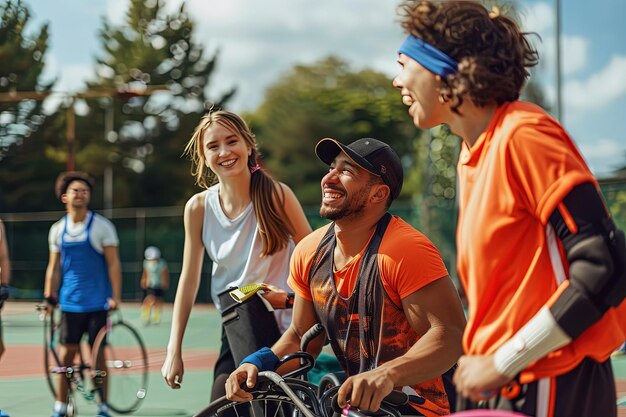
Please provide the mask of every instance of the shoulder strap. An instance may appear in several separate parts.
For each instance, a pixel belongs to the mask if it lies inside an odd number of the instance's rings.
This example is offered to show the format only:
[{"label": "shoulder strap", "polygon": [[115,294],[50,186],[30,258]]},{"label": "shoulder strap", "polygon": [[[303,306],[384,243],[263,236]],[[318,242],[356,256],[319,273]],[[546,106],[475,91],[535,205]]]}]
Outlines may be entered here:
[{"label": "shoulder strap", "polygon": [[333,258],[332,257],[333,251],[335,244],[335,236],[334,229],[335,225],[333,222],[321,240],[315,252],[314,257],[309,272],[308,278],[309,286],[311,283],[311,279],[320,268],[326,268],[328,270],[332,271],[331,267]]},{"label": "shoulder strap", "polygon": [[359,333],[360,340],[365,352],[361,356],[360,372],[364,372],[375,368],[377,364],[376,357],[377,338],[375,329],[379,329],[379,323],[375,323],[375,319],[380,319],[380,312],[383,298],[381,293],[380,276],[378,269],[377,255],[381,242],[392,216],[387,212],[379,221],[375,232],[362,258],[359,269],[359,279],[358,283],[359,287],[358,297]]}]

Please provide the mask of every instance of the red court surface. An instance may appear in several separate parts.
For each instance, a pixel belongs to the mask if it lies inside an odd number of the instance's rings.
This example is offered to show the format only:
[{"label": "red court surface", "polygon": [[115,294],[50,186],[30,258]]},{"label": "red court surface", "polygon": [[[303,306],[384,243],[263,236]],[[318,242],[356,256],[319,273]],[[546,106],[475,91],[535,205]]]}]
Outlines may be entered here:
[{"label": "red court surface", "polygon": [[[44,369],[43,350],[41,346],[25,345],[13,345],[2,358],[0,365],[0,375],[3,380],[15,378],[34,377],[42,376]],[[216,353],[200,349],[193,349],[185,352],[185,370],[210,370],[217,357]],[[165,358],[165,349],[147,348],[148,358],[149,372],[159,372]]]}]

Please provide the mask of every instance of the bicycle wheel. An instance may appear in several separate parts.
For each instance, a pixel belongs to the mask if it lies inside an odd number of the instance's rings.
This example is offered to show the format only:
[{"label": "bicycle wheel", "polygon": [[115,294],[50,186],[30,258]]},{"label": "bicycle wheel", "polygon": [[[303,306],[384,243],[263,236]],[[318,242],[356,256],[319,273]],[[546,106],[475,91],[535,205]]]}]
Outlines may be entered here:
[{"label": "bicycle wheel", "polygon": [[[83,380],[83,375],[90,370],[90,365],[82,359],[89,358],[89,348],[87,344],[83,342],[80,343],[80,347],[70,366],[66,367],[62,365],[61,356],[60,330],[58,318],[59,314],[55,308],[44,320],[44,368],[47,384],[53,397],[56,398],[57,391],[57,387],[60,382],[68,385],[68,396],[67,401],[71,408],[76,405],[73,397],[76,390],[82,392],[85,399],[90,400],[94,397],[91,391],[91,386],[86,386],[87,381]],[[67,368],[72,368],[73,374],[68,373]],[[68,417],[72,416],[71,409],[68,413]]]},{"label": "bicycle wheel", "polygon": [[44,320],[44,370],[46,377],[47,384],[53,397],[56,397],[57,387],[59,380],[59,374],[56,370],[61,366],[59,352],[60,340],[60,330],[59,330],[54,316],[56,312],[52,311]]},{"label": "bicycle wheel", "polygon": [[[146,349],[141,338],[135,329],[123,321],[119,321],[101,330],[95,340],[92,352],[92,361],[94,372],[94,381],[99,390],[104,390],[108,406],[115,412],[124,414],[132,412],[138,408],[146,394],[148,373],[148,365]],[[105,370],[101,369],[103,363],[107,365]],[[105,375],[99,376],[101,371],[106,371]]]},{"label": "bicycle wheel", "polygon": [[[266,380],[257,382],[257,386],[250,392],[254,398],[249,402],[243,403],[233,402],[224,397],[216,400],[203,410],[193,416],[196,417],[224,417],[228,416],[243,417],[288,417],[304,415],[289,396],[279,387]],[[289,378],[285,380],[290,389],[296,394],[305,405],[311,415],[320,416],[318,402],[316,396],[316,386],[306,381]]]}]

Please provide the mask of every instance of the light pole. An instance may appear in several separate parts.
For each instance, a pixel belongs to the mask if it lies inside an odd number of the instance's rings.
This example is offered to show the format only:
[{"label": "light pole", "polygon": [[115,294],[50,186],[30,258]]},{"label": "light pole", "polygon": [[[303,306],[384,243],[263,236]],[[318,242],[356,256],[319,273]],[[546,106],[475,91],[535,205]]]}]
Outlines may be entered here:
[{"label": "light pole", "polygon": [[556,41],[556,107],[555,111],[557,120],[559,120],[561,124],[564,124],[564,118],[562,100],[562,91],[561,68],[562,67],[561,58],[561,0],[555,0],[555,19]]}]

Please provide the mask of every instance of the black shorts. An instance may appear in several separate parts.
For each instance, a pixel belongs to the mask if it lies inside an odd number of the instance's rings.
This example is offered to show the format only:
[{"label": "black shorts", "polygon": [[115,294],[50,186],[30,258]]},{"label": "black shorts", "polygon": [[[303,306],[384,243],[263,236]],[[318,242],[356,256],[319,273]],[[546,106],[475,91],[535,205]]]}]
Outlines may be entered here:
[{"label": "black shorts", "polygon": [[163,297],[164,294],[164,290],[160,288],[148,288],[144,290],[144,298],[149,295],[152,295],[156,297]]},{"label": "black shorts", "polygon": [[537,417],[613,417],[617,417],[616,394],[616,388],[610,360],[600,363],[586,357],[578,366],[568,373],[554,377],[547,378],[520,386],[519,394],[515,398],[509,399],[499,396],[489,401],[489,408],[521,412],[526,415]]},{"label": "black shorts", "polygon": [[87,333],[90,346],[93,344],[98,333],[106,324],[108,312],[103,310],[101,311],[83,313],[62,312],[61,321],[61,337],[60,342],[63,344],[79,344],[84,334]]}]

